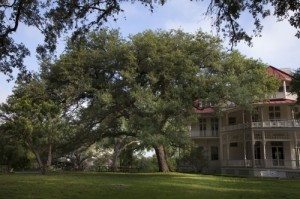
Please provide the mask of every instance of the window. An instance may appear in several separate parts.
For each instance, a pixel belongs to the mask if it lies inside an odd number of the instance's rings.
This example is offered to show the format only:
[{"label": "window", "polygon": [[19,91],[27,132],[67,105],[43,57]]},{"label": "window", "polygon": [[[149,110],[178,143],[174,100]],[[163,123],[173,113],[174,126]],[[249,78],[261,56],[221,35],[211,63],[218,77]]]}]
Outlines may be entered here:
[{"label": "window", "polygon": [[259,113],[258,115],[259,111],[259,109],[257,106],[253,111],[252,118],[252,122],[259,122]]},{"label": "window", "polygon": [[283,86],[280,86],[278,90],[278,92],[283,92],[284,90]]},{"label": "window", "polygon": [[211,146],[211,160],[218,160],[218,147],[214,146]]},{"label": "window", "polygon": [[236,142],[232,142],[231,144],[230,142],[230,147],[237,147],[238,145],[238,143]]},{"label": "window", "polygon": [[236,123],[236,118],[234,117],[229,117],[228,120],[229,125],[235,125]]},{"label": "window", "polygon": [[278,106],[269,106],[269,120],[273,121],[280,120],[281,115],[280,114],[280,107]]},{"label": "window", "polygon": [[211,118],[211,128],[212,134],[213,136],[217,136],[218,134],[219,126],[219,122],[218,118]]},{"label": "window", "polygon": [[200,134],[201,136],[205,136],[206,126],[206,119],[202,118],[200,118],[199,121],[199,126]]},{"label": "window", "polygon": [[256,142],[255,145],[255,159],[261,159],[260,143],[258,142]]}]

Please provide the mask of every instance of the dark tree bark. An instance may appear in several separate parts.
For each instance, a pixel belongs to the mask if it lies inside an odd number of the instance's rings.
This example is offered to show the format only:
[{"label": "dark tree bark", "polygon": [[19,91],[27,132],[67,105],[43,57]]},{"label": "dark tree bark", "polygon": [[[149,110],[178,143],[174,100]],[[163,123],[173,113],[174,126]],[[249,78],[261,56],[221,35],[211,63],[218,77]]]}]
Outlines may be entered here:
[{"label": "dark tree bark", "polygon": [[116,172],[118,168],[118,163],[119,157],[121,153],[123,145],[123,143],[121,139],[117,138],[115,140],[114,151],[112,157],[112,161],[111,170],[114,172]]},{"label": "dark tree bark", "polygon": [[167,157],[165,153],[164,146],[162,145],[156,145],[158,146],[154,146],[155,151],[158,163],[159,168],[159,172],[168,172],[170,171],[167,161]]},{"label": "dark tree bark", "polygon": [[33,147],[30,143],[27,143],[27,144],[32,152],[33,152],[36,158],[37,162],[39,166],[40,171],[42,175],[45,175],[47,172],[52,163],[52,144],[49,144],[48,152],[47,156],[47,160],[45,161],[43,161],[39,152],[35,149]]}]

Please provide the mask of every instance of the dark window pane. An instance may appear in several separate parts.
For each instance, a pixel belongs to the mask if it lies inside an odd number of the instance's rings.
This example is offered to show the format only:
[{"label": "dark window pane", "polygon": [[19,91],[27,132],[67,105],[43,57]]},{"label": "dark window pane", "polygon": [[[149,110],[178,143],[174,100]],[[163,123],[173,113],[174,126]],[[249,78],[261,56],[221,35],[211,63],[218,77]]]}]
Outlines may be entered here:
[{"label": "dark window pane", "polygon": [[218,147],[214,146],[212,146],[211,149],[211,160],[218,160]]}]

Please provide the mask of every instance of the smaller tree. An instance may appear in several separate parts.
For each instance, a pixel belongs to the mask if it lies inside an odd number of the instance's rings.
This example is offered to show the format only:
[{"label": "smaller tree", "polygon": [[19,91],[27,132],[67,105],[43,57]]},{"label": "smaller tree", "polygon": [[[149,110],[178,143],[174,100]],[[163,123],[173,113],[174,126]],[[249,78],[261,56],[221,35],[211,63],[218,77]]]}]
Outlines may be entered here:
[{"label": "smaller tree", "polygon": [[52,163],[53,150],[59,142],[62,135],[60,130],[64,127],[61,116],[62,116],[61,108],[52,100],[46,90],[46,86],[42,80],[36,76],[28,82],[19,82],[15,88],[12,95],[8,98],[7,102],[0,105],[0,115],[3,122],[2,126],[5,131],[16,139],[20,141],[34,154],[42,174],[45,174]]},{"label": "smaller tree", "polygon": [[296,95],[297,93],[298,99],[297,97],[298,104],[300,101],[300,68],[298,68],[293,75],[293,78],[291,84],[291,92],[295,93]]},{"label": "smaller tree", "polygon": [[6,133],[5,129],[1,128],[0,129],[0,165],[5,165],[6,167],[6,171],[9,172],[14,170],[15,169],[22,169],[26,168],[30,166],[30,159],[28,155],[28,151],[19,140],[17,140],[11,135]]}]

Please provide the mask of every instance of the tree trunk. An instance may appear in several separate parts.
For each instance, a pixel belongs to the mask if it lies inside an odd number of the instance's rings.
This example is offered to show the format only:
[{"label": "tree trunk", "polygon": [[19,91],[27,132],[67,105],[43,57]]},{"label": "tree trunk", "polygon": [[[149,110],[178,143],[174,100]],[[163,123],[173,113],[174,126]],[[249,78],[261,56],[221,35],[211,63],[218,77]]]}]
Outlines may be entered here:
[{"label": "tree trunk", "polygon": [[45,175],[47,170],[46,167],[46,166],[43,162],[39,154],[35,151],[34,152],[34,153],[36,157],[37,161],[39,165],[40,170],[42,175]]},{"label": "tree trunk", "polygon": [[159,168],[159,172],[168,172],[170,171],[169,167],[167,163],[167,159],[163,145],[157,145],[159,146],[154,146],[155,151],[158,163]]},{"label": "tree trunk", "polygon": [[122,147],[122,140],[118,138],[115,139],[114,153],[113,151],[112,162],[111,169],[114,173],[115,172],[118,170],[118,162]]},{"label": "tree trunk", "polygon": [[43,162],[41,158],[39,153],[35,150],[31,144],[32,143],[26,142],[27,145],[31,151],[32,151],[36,158],[37,162],[39,166],[39,168],[41,172],[41,174],[45,175],[46,173],[46,166]]},{"label": "tree trunk", "polygon": [[52,144],[49,144],[48,152],[47,165],[48,169],[52,164]]}]

